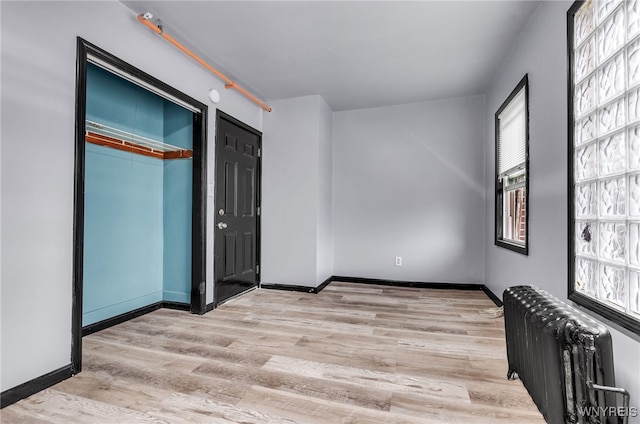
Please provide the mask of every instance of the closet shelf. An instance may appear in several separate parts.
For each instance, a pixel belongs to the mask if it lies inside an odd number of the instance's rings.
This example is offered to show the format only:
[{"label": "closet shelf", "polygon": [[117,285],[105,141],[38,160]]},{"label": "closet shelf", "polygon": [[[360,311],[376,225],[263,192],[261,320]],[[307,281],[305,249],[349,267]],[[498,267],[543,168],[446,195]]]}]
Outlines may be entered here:
[{"label": "closet shelf", "polygon": [[156,158],[161,159],[172,159],[191,158],[193,155],[193,151],[165,143],[108,126],[97,122],[86,120],[86,142],[103,146]]}]

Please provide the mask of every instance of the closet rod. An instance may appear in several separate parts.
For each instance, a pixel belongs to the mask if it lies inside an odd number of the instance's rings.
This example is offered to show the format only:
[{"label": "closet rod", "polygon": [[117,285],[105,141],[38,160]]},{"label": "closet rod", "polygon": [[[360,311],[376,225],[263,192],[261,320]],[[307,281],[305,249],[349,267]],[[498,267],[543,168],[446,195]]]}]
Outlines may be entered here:
[{"label": "closet rod", "polygon": [[86,142],[128,152],[139,154],[164,160],[169,159],[180,159],[193,157],[192,150],[173,145],[125,131],[96,122],[89,120],[85,120],[85,127],[86,131],[85,136]]},{"label": "closet rod", "polygon": [[161,27],[155,24],[150,21],[152,15],[148,13],[138,15],[137,20],[154,31],[197,62],[213,73],[225,82],[225,88],[230,89],[235,89],[257,104],[265,110],[271,112],[271,108],[234,82],[219,71],[207,63],[184,46],[172,37],[165,33]]}]

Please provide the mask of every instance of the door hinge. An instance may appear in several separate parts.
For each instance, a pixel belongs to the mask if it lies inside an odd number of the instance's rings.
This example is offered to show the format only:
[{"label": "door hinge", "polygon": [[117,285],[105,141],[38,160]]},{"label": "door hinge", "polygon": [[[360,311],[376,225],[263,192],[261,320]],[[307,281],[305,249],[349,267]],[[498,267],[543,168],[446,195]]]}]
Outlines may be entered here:
[{"label": "door hinge", "polygon": [[256,265],[256,274],[259,274],[260,272],[260,265]]},{"label": "door hinge", "polygon": [[256,212],[259,217],[261,214],[261,207],[257,207]]},{"label": "door hinge", "polygon": [[260,157],[261,157],[261,148],[258,148],[257,151],[257,156]]}]

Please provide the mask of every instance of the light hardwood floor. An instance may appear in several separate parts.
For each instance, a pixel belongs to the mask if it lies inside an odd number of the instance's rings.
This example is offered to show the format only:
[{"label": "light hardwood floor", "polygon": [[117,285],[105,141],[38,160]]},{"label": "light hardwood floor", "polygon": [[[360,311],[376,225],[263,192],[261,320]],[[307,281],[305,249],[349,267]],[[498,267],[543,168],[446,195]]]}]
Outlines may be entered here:
[{"label": "light hardwood floor", "polygon": [[483,292],[389,287],[334,282],[318,295],[271,290],[255,290],[201,317],[174,310],[160,310],[83,338],[83,373],[0,411],[1,423],[313,423],[497,423],[524,424],[545,423],[520,381],[508,381],[503,320],[480,317],[477,310],[495,306]]}]

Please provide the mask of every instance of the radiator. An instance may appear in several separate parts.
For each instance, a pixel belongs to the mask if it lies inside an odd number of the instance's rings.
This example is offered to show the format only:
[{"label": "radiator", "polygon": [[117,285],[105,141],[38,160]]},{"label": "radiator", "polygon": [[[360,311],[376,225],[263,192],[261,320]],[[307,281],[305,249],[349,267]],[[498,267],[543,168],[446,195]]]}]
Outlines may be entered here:
[{"label": "radiator", "polygon": [[559,300],[543,290],[529,286],[515,286],[503,291],[505,328],[509,379],[520,379],[545,419],[550,424],[574,423],[627,424],[629,407],[629,394],[623,389],[615,387],[613,356],[611,336],[605,327],[585,314]]}]

